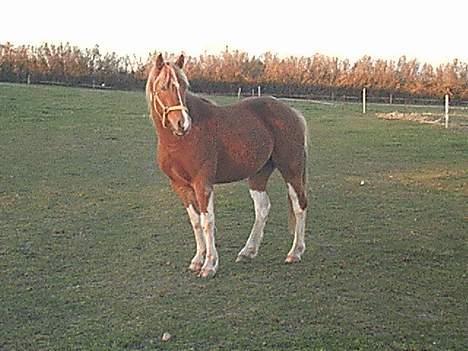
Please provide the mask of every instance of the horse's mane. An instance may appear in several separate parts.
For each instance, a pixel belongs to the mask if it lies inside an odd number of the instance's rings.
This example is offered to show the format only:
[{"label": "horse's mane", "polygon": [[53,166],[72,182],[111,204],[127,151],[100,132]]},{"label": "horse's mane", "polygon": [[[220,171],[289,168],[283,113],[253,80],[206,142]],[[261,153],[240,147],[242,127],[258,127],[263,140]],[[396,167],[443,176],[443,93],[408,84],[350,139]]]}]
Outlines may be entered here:
[{"label": "horse's mane", "polygon": [[214,101],[204,96],[202,96],[191,93],[191,95],[192,95],[196,97],[206,103],[208,103],[208,104],[217,106],[217,103]]}]

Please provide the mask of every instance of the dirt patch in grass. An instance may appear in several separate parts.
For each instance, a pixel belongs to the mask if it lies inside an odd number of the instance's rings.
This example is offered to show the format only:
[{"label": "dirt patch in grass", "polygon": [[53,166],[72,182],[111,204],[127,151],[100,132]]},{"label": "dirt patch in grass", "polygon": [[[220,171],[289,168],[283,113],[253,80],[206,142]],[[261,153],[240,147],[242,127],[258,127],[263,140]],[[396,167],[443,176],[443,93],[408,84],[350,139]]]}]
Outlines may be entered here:
[{"label": "dirt patch in grass", "polygon": [[464,195],[468,195],[468,172],[458,169],[447,169],[438,168],[434,169],[420,169],[390,174],[391,179],[396,180],[406,185],[413,185],[420,186],[432,189],[445,191],[455,193],[459,193]]},{"label": "dirt patch in grass", "polygon": [[5,194],[0,194],[0,208],[4,208],[11,207],[15,206],[17,200],[17,196],[13,195]]},{"label": "dirt patch in grass", "polygon": [[428,112],[424,113],[410,112],[412,113],[400,112],[395,111],[388,113],[375,113],[378,118],[389,120],[402,120],[415,121],[420,123],[437,124],[443,125],[444,121],[443,118],[440,114],[430,113]]},{"label": "dirt patch in grass", "polygon": [[[376,116],[381,119],[390,120],[401,120],[412,121],[420,123],[429,124],[440,126],[445,126],[445,118],[442,113],[422,112],[402,112],[394,111],[387,113],[376,113]],[[468,131],[468,116],[462,113],[451,113],[449,117],[449,126],[459,128]]]}]

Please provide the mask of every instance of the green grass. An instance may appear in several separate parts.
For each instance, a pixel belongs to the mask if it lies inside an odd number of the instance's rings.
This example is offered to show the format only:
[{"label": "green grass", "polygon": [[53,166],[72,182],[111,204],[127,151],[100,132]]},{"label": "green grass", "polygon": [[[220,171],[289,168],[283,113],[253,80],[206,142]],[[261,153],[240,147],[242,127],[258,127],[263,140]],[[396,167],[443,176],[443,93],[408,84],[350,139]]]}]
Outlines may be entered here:
[{"label": "green grass", "polygon": [[[0,350],[341,350],[464,350],[468,344],[467,263],[467,162],[468,140],[466,132],[409,122],[379,120],[371,113],[361,116],[358,105],[320,105],[304,102],[292,104],[304,113],[310,129],[310,207],[307,228],[307,249],[302,263],[292,266],[282,264],[292,240],[287,231],[286,190],[279,175],[273,175],[268,188],[273,205],[259,256],[249,264],[235,264],[236,255],[246,241],[254,217],[245,182],[217,187],[215,196],[220,264],[218,275],[212,280],[202,280],[186,271],[195,247],[188,218],[177,197],[171,192],[165,177],[154,165],[154,132],[147,118],[143,93],[0,84]],[[174,336],[167,342],[160,341],[164,331]],[[222,104],[231,99],[214,98]]]}]

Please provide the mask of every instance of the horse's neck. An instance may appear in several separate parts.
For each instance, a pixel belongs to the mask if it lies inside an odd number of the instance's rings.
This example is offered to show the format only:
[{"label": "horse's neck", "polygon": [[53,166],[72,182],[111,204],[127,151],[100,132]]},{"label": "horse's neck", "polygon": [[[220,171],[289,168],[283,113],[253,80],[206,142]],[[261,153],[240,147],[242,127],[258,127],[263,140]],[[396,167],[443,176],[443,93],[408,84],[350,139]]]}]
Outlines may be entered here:
[{"label": "horse's neck", "polygon": [[[216,107],[216,104],[191,92],[187,92],[186,99],[186,103],[189,110],[189,114],[192,119],[192,129],[196,124],[200,129],[205,129],[207,120],[213,116],[213,107]],[[182,139],[173,135],[172,131],[168,128],[164,128],[160,118],[157,118],[154,122],[155,129],[159,144],[167,146],[181,144]],[[195,132],[189,130],[189,134]],[[200,135],[196,134],[195,139]],[[193,134],[191,140],[193,141]]]},{"label": "horse's neck", "polygon": [[187,106],[189,110],[189,113],[193,119],[192,115],[196,113],[199,108],[201,100],[200,97],[190,92],[187,92],[186,95],[186,100]]},{"label": "horse's neck", "polygon": [[193,123],[199,123],[201,119],[207,118],[213,115],[213,108],[216,108],[216,104],[208,99],[197,95],[191,92],[187,92],[186,97],[186,101],[189,112]]}]

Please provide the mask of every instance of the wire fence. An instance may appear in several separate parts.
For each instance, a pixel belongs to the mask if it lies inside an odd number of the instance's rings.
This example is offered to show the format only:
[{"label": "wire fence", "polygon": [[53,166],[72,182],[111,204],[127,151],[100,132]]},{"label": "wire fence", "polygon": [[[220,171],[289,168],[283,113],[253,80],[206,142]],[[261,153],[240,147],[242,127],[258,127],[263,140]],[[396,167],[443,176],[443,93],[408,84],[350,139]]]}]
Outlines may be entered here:
[{"label": "wire fence", "polygon": [[[388,96],[378,96],[366,95],[366,103],[390,105],[415,105],[428,106],[432,105],[436,106],[444,104],[444,96],[438,99],[434,98],[424,98],[408,96],[398,96],[396,93]],[[334,102],[351,103],[362,103],[362,96],[350,95],[335,95],[333,94],[329,95],[311,94],[303,95],[291,94],[285,95],[281,94],[274,96],[281,98],[300,99],[307,100],[324,101],[332,103]],[[459,99],[450,101],[451,106],[468,107],[468,100],[457,100]],[[254,94],[250,93],[242,93],[242,97],[257,95],[255,91]],[[268,95],[268,91],[264,91],[261,93]]]},{"label": "wire fence", "polygon": [[363,114],[367,114],[374,115],[378,118],[388,120],[402,120],[411,121],[443,127],[461,129],[468,132],[468,101],[456,101],[457,104],[449,100],[447,95],[438,99],[410,98],[400,98],[396,97],[388,98],[367,96],[363,90],[363,95],[359,96],[344,96],[332,99],[330,96],[322,95],[313,95],[294,97],[282,97],[287,101],[308,101],[332,106],[342,104],[353,104],[361,107]]}]

